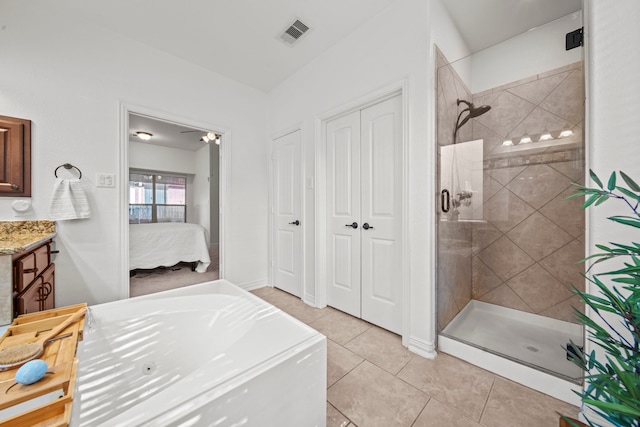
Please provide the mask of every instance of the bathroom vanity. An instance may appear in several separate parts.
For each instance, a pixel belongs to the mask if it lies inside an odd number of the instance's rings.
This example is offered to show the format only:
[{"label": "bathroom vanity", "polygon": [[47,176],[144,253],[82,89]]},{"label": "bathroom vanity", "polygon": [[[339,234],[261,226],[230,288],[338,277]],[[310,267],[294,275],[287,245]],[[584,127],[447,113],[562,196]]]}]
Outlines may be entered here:
[{"label": "bathroom vanity", "polygon": [[32,221],[0,221],[0,326],[10,324],[13,318],[18,315],[54,308],[54,287],[55,265],[51,258],[53,240],[56,235],[54,222],[43,220]]}]

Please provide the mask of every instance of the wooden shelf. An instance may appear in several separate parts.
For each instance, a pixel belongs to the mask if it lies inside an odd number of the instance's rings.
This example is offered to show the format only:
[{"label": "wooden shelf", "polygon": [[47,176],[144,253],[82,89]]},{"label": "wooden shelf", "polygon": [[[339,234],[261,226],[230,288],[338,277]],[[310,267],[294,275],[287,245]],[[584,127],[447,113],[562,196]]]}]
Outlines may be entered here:
[{"label": "wooden shelf", "polygon": [[[71,335],[45,345],[44,351],[40,358],[48,363],[48,372],[42,380],[30,385],[16,384],[14,379],[18,366],[0,372],[0,410],[8,408],[54,392],[60,392],[61,398],[40,405],[0,422],[0,427],[47,426],[65,426],[69,425],[78,361],[76,354],[78,340],[82,340],[84,317],[62,331],[58,336]],[[16,345],[30,343],[36,341],[39,334],[45,333],[64,321],[70,316],[82,308],[86,308],[86,304],[80,304],[18,316],[0,339],[0,350]]]}]

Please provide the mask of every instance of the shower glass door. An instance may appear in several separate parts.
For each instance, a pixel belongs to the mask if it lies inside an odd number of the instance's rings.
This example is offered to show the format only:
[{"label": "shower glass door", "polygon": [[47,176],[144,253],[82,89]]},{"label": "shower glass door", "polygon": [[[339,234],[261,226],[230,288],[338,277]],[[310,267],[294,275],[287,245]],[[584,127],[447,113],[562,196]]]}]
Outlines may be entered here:
[{"label": "shower glass door", "polygon": [[[570,291],[574,287],[584,290],[583,265],[577,262],[584,258],[584,213],[579,199],[564,200],[574,191],[573,183],[584,183],[584,76],[581,52],[561,55],[561,61],[543,70],[531,68],[509,73],[501,80],[487,69],[510,70],[508,57],[502,64],[487,52],[492,47],[451,63],[441,51],[437,51],[438,200],[437,215],[437,326],[439,334],[571,381],[580,382],[581,371],[567,359],[567,345],[583,343],[583,329],[576,319],[574,308],[583,310],[582,302]],[[536,35],[531,31],[508,41],[512,49],[516,49],[522,38]],[[562,19],[575,26],[576,14]],[[550,30],[543,25],[538,31]]]}]

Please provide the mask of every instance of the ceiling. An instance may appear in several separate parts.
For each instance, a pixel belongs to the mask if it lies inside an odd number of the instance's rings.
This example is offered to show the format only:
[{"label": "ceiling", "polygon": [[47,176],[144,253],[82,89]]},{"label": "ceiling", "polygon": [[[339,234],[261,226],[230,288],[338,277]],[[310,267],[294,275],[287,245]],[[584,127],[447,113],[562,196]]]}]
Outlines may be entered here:
[{"label": "ceiling", "polygon": [[[265,92],[268,92],[308,63],[394,3],[407,0],[133,0],[69,0],[51,4],[58,12],[64,9],[70,16],[117,33]],[[475,52],[545,23],[581,9],[583,0],[441,0],[471,49]],[[292,48],[282,42],[278,36],[298,18],[311,28]]]},{"label": "ceiling", "polygon": [[[267,93],[308,63],[395,2],[404,0],[226,0],[111,0],[107,1],[87,0],[70,0],[62,4],[73,16],[122,35]],[[441,0],[473,53],[582,8],[582,0]],[[137,116],[131,120],[131,131],[145,130],[155,135],[150,143],[196,150],[202,146],[197,133],[179,133],[187,128]],[[278,37],[295,19],[299,19],[311,28],[293,47],[286,45]]]},{"label": "ceiling", "polygon": [[[157,145],[191,151],[196,151],[202,148],[206,144],[199,139],[208,132],[213,131],[192,128],[139,115],[133,114],[129,114],[129,141]],[[135,133],[139,131],[150,133],[153,135],[149,141],[144,141],[138,138]]]}]

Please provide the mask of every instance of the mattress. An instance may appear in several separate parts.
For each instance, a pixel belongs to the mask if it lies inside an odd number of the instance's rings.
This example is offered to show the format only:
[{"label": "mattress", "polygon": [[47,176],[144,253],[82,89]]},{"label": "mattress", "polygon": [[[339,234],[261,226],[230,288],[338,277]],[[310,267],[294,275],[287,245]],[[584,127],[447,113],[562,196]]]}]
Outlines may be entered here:
[{"label": "mattress", "polygon": [[197,262],[196,272],[202,273],[206,271],[211,262],[206,241],[206,229],[198,224],[178,223],[153,223],[149,224],[129,224],[129,246],[130,270],[137,269],[150,269],[162,266],[167,267],[172,266],[180,262]]}]

